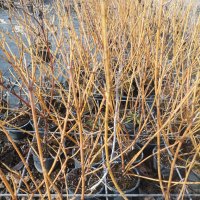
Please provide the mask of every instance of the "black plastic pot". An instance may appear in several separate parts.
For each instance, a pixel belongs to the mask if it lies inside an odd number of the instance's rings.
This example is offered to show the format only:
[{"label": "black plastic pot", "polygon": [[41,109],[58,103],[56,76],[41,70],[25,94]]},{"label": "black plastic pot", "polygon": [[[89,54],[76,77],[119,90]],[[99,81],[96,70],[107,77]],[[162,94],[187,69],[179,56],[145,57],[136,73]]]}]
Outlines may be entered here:
[{"label": "black plastic pot", "polygon": [[[143,179],[140,184],[139,189],[139,193],[142,194],[147,194],[145,195],[152,194],[162,194],[162,192],[159,184],[156,183],[152,181]],[[163,200],[163,196],[159,196],[159,197],[154,196],[152,200]]]},{"label": "black plastic pot", "polygon": [[[200,182],[200,174],[198,174],[193,171],[191,171],[188,178],[188,182]],[[189,187],[194,193],[199,194],[200,194],[200,188],[199,184],[190,184]]]},{"label": "black plastic pot", "polygon": [[[45,141],[42,141],[41,146],[43,153],[43,157],[44,165],[46,169],[47,173],[51,168],[52,166],[56,156],[56,154],[53,150],[52,152],[50,147],[54,148],[52,146],[57,147],[58,142],[54,143],[55,141],[56,140],[52,140],[51,137],[49,139],[47,136]],[[42,168],[41,163],[39,157],[37,144],[38,143],[34,142],[32,147],[32,153],[33,157],[34,165],[38,172],[42,173]],[[45,134],[44,132],[40,132],[40,137],[43,138]],[[58,164],[56,161],[56,165]],[[58,155],[61,156],[61,155],[62,154]]]},{"label": "black plastic pot", "polygon": [[[103,173],[100,172],[97,176],[97,174],[96,172],[86,176],[86,189],[85,187],[86,194],[102,194],[103,192],[104,186],[102,180]],[[72,180],[79,181],[81,178],[81,168],[76,168],[72,170],[71,170],[67,176],[67,180],[68,190],[69,194],[74,194],[75,190],[76,189],[71,186],[72,182]],[[97,197],[92,196],[94,197],[86,197],[83,199],[95,200],[102,199]],[[92,182],[96,177],[98,177],[98,181],[93,183],[91,184],[93,185],[89,185],[87,184]],[[90,178],[90,181],[88,181],[88,176],[92,176]],[[80,192],[76,193],[78,194],[82,193]],[[75,199],[79,199],[81,198],[77,198]],[[100,182],[100,183],[97,182],[101,181]],[[76,184],[75,188],[77,186]],[[81,184],[80,187],[81,189]],[[89,193],[88,191],[89,189]]]},{"label": "black plastic pot", "polygon": [[[43,173],[41,163],[39,157],[34,153],[32,154],[33,156],[34,165],[38,172]],[[53,164],[54,160],[54,158],[50,157],[48,158],[44,158],[44,164],[47,172],[50,170]]]},{"label": "black plastic pot", "polygon": [[[162,176],[165,177],[169,177],[170,171],[170,166],[164,165],[162,163],[160,164],[161,172]],[[157,155],[155,154],[153,157],[153,166],[154,170],[158,171],[156,170],[158,170],[157,161]],[[153,155],[155,152],[156,154],[157,148],[156,146],[153,150]],[[167,154],[167,150],[165,153]]]},{"label": "black plastic pot", "polygon": [[[146,147],[145,147],[143,151],[144,157],[147,157],[151,155],[153,150],[157,145],[157,138],[155,137],[154,139],[150,141]],[[140,137],[139,138],[137,145],[141,147],[142,148],[145,144],[146,146],[146,142],[148,141],[148,138],[151,132],[151,129],[150,131],[146,130],[143,130]],[[164,144],[164,142],[161,138],[161,146],[165,145]],[[148,130],[148,127],[147,128]]]},{"label": "black plastic pot", "polygon": [[[135,186],[133,188],[126,190],[123,191],[125,195],[126,194],[139,194],[139,188],[140,182],[140,178],[138,178],[136,177],[137,180]],[[107,181],[107,186],[109,190],[108,189],[109,194],[119,194],[119,193],[111,184],[111,182]],[[139,171],[135,168],[131,170],[133,171],[132,172],[135,174],[139,175]],[[112,197],[114,198],[110,198],[108,199],[117,200],[121,200],[124,198],[120,197]],[[129,197],[130,200],[134,198]],[[114,164],[118,164],[120,163],[116,163]],[[119,177],[122,177],[122,173],[121,176]],[[114,174],[114,171],[113,172]]]},{"label": "black plastic pot", "polygon": [[[198,162],[200,161],[196,162],[191,171],[188,177],[187,181],[190,182],[200,182],[200,169],[199,171],[200,167],[200,162]],[[197,194],[200,194],[200,185],[198,184],[192,184],[188,185],[189,189],[193,192]]]},{"label": "black plastic pot", "polygon": [[[167,162],[169,163],[160,163],[161,173],[161,174],[163,177],[164,178],[169,178],[170,173],[171,169],[171,165],[169,161]],[[156,172],[158,170],[157,163],[157,154],[156,154],[153,157],[153,167]],[[162,151],[161,155],[161,159],[163,159],[163,156],[168,156],[169,158],[169,155],[167,151],[166,149],[164,153]],[[174,178],[177,177],[178,174],[177,173],[175,169],[174,168],[173,176]],[[156,153],[157,150],[157,148],[156,146],[153,150],[153,154]],[[161,148],[162,150],[162,147]]]},{"label": "black plastic pot", "polygon": [[[137,153],[141,148],[137,145],[135,145],[125,156],[125,162],[129,162],[133,157],[135,155],[134,151],[136,150]],[[144,157],[143,152],[139,155],[139,156],[133,163],[132,165],[139,163],[143,160]]]},{"label": "black plastic pot", "polygon": [[21,130],[28,131],[32,131],[33,129],[30,121],[30,119],[27,123],[20,127],[17,128],[20,128],[18,129],[16,128],[12,128],[8,127],[6,129],[13,140],[13,141],[17,141],[16,142],[21,140],[28,136],[28,134],[20,130],[19,129],[23,129]]},{"label": "black plastic pot", "polygon": [[[153,150],[157,145],[156,142],[153,141],[151,142],[145,147],[143,151],[144,157],[147,157],[151,155]],[[136,143],[141,147],[143,147],[143,144],[139,143]]]}]

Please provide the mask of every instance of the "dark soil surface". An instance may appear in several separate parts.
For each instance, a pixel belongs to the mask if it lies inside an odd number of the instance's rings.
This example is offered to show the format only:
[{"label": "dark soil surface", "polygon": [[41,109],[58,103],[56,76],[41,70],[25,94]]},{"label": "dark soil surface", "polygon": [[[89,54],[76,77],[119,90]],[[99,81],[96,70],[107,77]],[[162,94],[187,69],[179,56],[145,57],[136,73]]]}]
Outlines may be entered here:
[{"label": "dark soil surface", "polygon": [[20,127],[26,124],[30,121],[30,116],[28,114],[24,114],[16,116],[17,115],[11,114],[10,114],[6,120],[8,121],[9,119],[9,123],[14,126],[19,127]]},{"label": "dark soil surface", "polygon": [[[101,178],[101,173],[93,173],[89,175],[85,178],[86,189],[85,193],[87,194],[94,193],[94,194],[99,192],[101,190],[102,186],[101,184],[98,186],[93,190],[91,189],[92,187],[93,186],[98,183]],[[71,192],[75,192],[77,185],[78,187],[79,182],[81,179],[81,170],[82,169],[78,168],[73,170],[68,174],[67,178],[67,182],[68,186],[71,191]],[[80,182],[80,186],[77,191],[77,194],[81,194],[81,184]]]},{"label": "dark soil surface", "polygon": [[[23,166],[23,162],[22,164],[21,161],[21,160],[18,154],[12,145],[3,134],[4,133],[0,133],[0,168],[4,171],[2,172],[7,173],[12,170],[12,171],[16,171],[20,170]],[[23,156],[25,156],[28,152],[29,148],[27,144],[25,142],[21,142],[16,144],[17,147]],[[21,163],[21,165],[19,164]]]},{"label": "dark soil surface", "polygon": [[[124,192],[133,188],[136,186],[138,179],[137,177],[136,179],[136,177],[129,175],[135,171],[131,172],[129,172],[126,174],[125,175],[122,169],[122,165],[119,163],[120,164],[116,164],[112,166],[111,167],[112,171],[117,183],[122,190],[123,192],[124,190]],[[108,183],[111,187],[115,188],[113,183],[110,177],[108,177]]]},{"label": "dark soil surface", "polygon": [[[5,133],[0,132],[0,168],[6,177],[12,188],[13,186],[13,181],[16,185],[14,186],[18,186],[18,185],[21,175],[24,165],[15,149],[13,147],[11,143],[9,142],[4,134]],[[19,150],[25,159],[29,149],[28,145],[24,142],[19,142],[21,143],[16,143],[16,145]],[[0,194],[6,193],[7,192],[5,187],[3,183],[0,180]]]}]

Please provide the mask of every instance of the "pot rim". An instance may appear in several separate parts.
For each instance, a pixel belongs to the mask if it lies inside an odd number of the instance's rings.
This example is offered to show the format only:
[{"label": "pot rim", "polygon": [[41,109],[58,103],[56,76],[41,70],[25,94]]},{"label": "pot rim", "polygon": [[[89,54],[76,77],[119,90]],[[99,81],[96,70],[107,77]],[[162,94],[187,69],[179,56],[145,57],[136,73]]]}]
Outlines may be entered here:
[{"label": "pot rim", "polygon": [[[31,150],[33,157],[34,166],[38,172],[43,173],[42,168],[41,166],[41,169],[38,167],[38,164],[37,166],[35,162],[38,161],[40,164],[41,165],[41,163],[39,158],[34,152],[33,154],[33,150],[32,152]],[[52,160],[54,163],[54,158],[52,157],[48,157],[50,158],[43,158],[43,162],[50,161]]]},{"label": "pot rim", "polygon": [[[143,151],[142,151],[138,158],[140,158],[138,161],[137,159],[131,164],[136,164],[142,161],[144,157],[144,155]],[[135,148],[136,147],[140,150],[141,149],[138,144],[135,144]],[[133,150],[132,148],[131,150]]]},{"label": "pot rim", "polygon": [[[43,157],[44,162],[45,161],[48,160],[55,159],[55,158],[51,156],[52,157]],[[38,157],[32,149],[31,152],[34,157],[39,159],[39,155]]]},{"label": "pot rim", "polygon": [[[26,126],[30,123],[32,126],[31,119],[29,119],[29,121],[25,124],[19,127],[18,128],[22,128],[21,129]],[[5,128],[8,130],[13,130],[11,131],[15,130],[16,132],[19,131],[17,128],[8,127]]]},{"label": "pot rim", "polygon": [[[139,177],[135,177],[137,178],[137,182],[135,186],[131,189],[123,191],[126,195],[127,194],[130,193],[138,188],[141,180]],[[108,184],[110,183],[107,183],[107,188],[108,186],[109,190],[113,191],[113,192],[118,194],[119,192],[113,187]],[[131,169],[135,171],[138,176],[139,174],[139,172],[137,168],[135,168]]]}]

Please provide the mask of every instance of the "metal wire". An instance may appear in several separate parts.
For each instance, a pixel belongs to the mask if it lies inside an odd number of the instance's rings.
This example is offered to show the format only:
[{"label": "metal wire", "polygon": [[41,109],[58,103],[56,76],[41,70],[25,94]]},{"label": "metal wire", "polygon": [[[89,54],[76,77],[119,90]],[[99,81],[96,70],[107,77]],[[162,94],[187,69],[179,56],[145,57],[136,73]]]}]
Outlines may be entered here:
[{"label": "metal wire", "polygon": [[[125,194],[126,197],[162,197],[164,198],[163,194]],[[85,197],[121,197],[120,194],[85,194]],[[35,197],[41,197],[41,195],[39,194],[16,194],[17,197],[26,197],[30,196]],[[81,197],[81,194],[62,194],[62,197]],[[0,194],[0,197],[11,197],[11,195],[7,193],[8,194]],[[200,194],[190,194],[191,197],[200,197]],[[170,194],[171,197],[177,197],[180,195],[178,194]],[[58,197],[58,195],[56,194],[51,194],[52,199],[53,198]],[[186,195],[185,193],[185,197],[188,197],[187,193]]]}]

